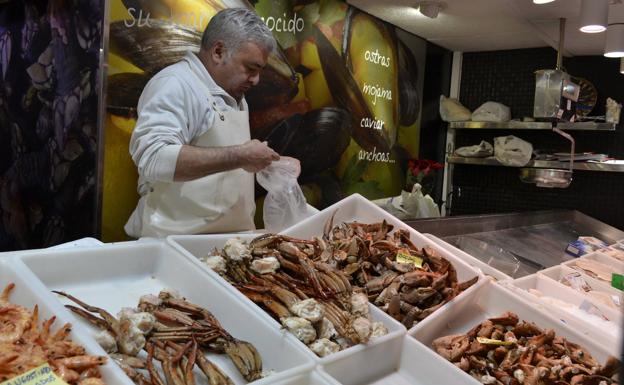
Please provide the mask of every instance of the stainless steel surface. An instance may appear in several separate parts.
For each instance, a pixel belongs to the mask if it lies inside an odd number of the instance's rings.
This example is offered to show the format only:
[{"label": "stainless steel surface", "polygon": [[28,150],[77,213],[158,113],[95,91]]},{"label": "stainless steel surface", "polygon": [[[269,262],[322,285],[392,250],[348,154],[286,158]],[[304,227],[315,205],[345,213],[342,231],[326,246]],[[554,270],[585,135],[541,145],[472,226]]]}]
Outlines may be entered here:
[{"label": "stainless steel surface", "polygon": [[542,130],[552,130],[552,124],[549,122],[522,122],[518,121],[500,122],[482,122],[469,121],[465,122],[450,122],[450,129],[518,129],[527,130],[531,129]]},{"label": "stainless steel surface", "polygon": [[520,178],[522,182],[534,184],[538,187],[547,188],[568,188],[572,181],[575,149],[575,141],[572,136],[556,127],[554,127],[553,131],[569,140],[571,143],[570,157],[567,170],[560,169],[528,168],[520,168]]},{"label": "stainless steel surface", "polygon": [[520,180],[525,183],[534,184],[538,187],[549,188],[568,188],[572,181],[572,172],[568,170],[560,169],[525,168],[520,168]]},{"label": "stainless steel surface", "polygon": [[566,122],[561,122],[557,123],[557,127],[563,130],[571,130],[594,131],[615,131],[617,126],[617,125],[613,123],[599,122],[593,122],[590,121],[586,122],[576,122],[572,123]]},{"label": "stainless steel surface", "polygon": [[[407,222],[410,226],[423,233],[431,233],[453,244],[461,236],[469,236],[505,250],[522,259],[527,259],[533,263],[546,267],[550,267],[572,258],[564,251],[569,242],[576,240],[580,235],[594,236],[610,244],[624,238],[624,232],[579,212],[572,210],[554,210],[548,211],[502,214],[492,214],[469,216],[461,216],[419,220]],[[530,267],[526,262],[525,266]]]},{"label": "stainless steel surface", "polygon": [[[615,172],[624,172],[624,164],[612,164],[588,162],[575,162],[573,165],[573,169],[579,171],[592,171]],[[463,164],[489,166],[497,166],[508,167],[501,164],[493,157],[485,158],[468,158],[452,155],[447,157],[447,162],[453,164]],[[568,167],[568,162],[535,160],[531,160],[524,168],[542,168],[565,169]]]},{"label": "stainless steel surface", "polygon": [[535,72],[536,78],[536,83],[534,105],[534,112],[533,116],[536,118],[553,119],[558,119],[558,113],[561,107],[563,87],[564,83],[570,81],[570,76],[565,72],[558,70],[546,69],[548,70],[539,70]]},{"label": "stainless steel surface", "polygon": [[[448,126],[452,129],[503,129],[526,130],[552,130],[553,126],[552,122],[524,122],[518,121],[500,122],[482,122],[468,121],[466,122],[451,122]],[[564,130],[593,131],[616,131],[617,124],[601,122],[589,122],[576,122],[572,123],[566,122],[561,122],[557,123],[557,128]]]},{"label": "stainless steel surface", "polygon": [[565,29],[566,19],[564,18],[560,18],[559,21],[560,21],[559,26],[559,38],[557,56],[556,70],[561,70],[562,66],[562,54],[564,46],[565,33]]}]

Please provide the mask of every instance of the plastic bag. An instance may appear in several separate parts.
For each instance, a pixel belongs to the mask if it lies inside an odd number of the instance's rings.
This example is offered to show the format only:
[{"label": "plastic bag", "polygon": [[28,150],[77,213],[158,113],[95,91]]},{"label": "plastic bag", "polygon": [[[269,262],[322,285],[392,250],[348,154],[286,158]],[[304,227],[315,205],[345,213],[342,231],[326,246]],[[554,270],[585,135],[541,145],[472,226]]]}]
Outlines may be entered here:
[{"label": "plastic bag", "polygon": [[532,144],[514,136],[507,136],[505,137],[498,137],[494,139],[494,149],[495,157],[502,165],[517,167],[524,167],[531,159],[533,148]]},{"label": "plastic bag", "polygon": [[497,102],[489,101],[483,104],[472,113],[471,120],[475,121],[488,122],[506,122],[510,121],[511,117],[511,113],[509,107]]},{"label": "plastic bag", "polygon": [[455,152],[455,154],[464,157],[479,157],[477,158],[493,156],[494,151],[493,146],[489,142],[485,141],[481,141],[480,145],[467,146],[458,148]]},{"label": "plastic bag", "polygon": [[452,98],[448,98],[441,94],[440,99],[440,113],[442,120],[448,122],[465,121],[469,121],[471,117],[471,111],[465,107],[456,99]]},{"label": "plastic bag", "polygon": [[414,218],[423,218],[440,217],[439,207],[437,205],[429,195],[423,195],[421,189],[421,184],[415,183],[411,192],[403,191],[402,194],[402,205],[405,211],[406,211]]},{"label": "plastic bag", "polygon": [[271,165],[257,173],[257,181],[268,193],[265,199],[263,209],[263,217],[265,229],[270,232],[278,232],[299,222],[309,216],[306,200],[298,183],[297,178],[301,171],[300,163],[297,159],[288,157],[281,157],[279,161],[274,161]]}]

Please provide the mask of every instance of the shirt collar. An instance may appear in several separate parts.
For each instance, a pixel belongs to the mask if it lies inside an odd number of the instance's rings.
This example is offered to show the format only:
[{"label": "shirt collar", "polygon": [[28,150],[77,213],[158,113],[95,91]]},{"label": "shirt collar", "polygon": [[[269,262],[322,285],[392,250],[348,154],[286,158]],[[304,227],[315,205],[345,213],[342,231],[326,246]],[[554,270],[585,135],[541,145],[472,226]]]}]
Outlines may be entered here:
[{"label": "shirt collar", "polygon": [[238,102],[220,86],[216,83],[208,71],[195,52],[188,50],[183,60],[189,64],[190,68],[200,80],[204,82],[209,90],[214,95],[219,95],[229,104],[233,106],[238,106],[239,109],[244,110],[246,103],[244,97]]}]

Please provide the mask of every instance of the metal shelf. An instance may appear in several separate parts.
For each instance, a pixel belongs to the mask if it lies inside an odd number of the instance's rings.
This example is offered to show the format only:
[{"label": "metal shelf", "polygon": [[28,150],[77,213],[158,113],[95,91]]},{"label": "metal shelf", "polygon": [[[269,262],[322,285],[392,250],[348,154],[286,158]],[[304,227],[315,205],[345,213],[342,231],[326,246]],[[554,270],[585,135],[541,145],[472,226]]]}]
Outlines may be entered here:
[{"label": "metal shelf", "polygon": [[[448,126],[452,129],[500,129],[523,130],[552,130],[553,126],[552,122],[523,122],[519,121],[499,122],[484,122],[466,121],[464,122],[450,122]],[[565,130],[592,131],[616,131],[616,125],[611,123],[581,122],[569,123],[559,122],[556,127]]]},{"label": "metal shelf", "polygon": [[[585,171],[619,172],[624,172],[624,164],[610,164],[591,162],[576,162],[572,165],[574,170]],[[469,158],[452,155],[447,157],[447,162],[453,164],[479,165],[484,166],[494,166],[509,167],[499,163],[494,157],[484,158]],[[533,160],[523,167],[532,168],[545,168],[568,169],[569,165],[569,162],[551,161]]]}]

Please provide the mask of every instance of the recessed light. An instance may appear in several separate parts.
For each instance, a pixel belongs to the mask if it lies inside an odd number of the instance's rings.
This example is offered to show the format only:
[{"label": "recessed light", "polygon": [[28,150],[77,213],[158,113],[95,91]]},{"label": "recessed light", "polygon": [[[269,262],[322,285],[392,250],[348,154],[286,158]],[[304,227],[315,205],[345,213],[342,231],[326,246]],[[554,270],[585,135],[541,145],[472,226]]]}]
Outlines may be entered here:
[{"label": "recessed light", "polygon": [[553,0],[533,0],[533,3],[538,4],[544,4],[549,3],[555,1]]}]

